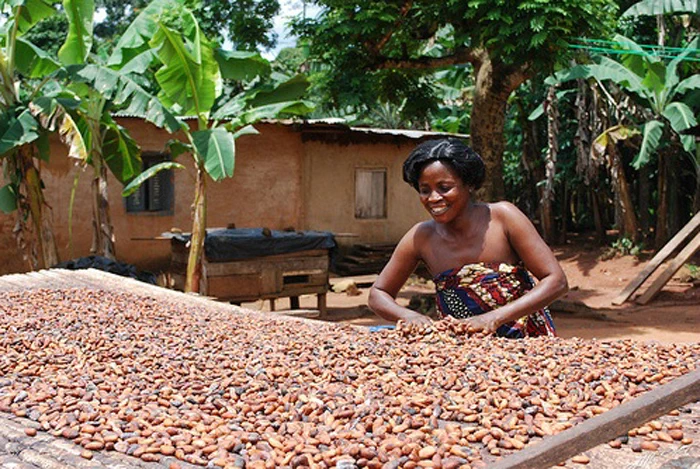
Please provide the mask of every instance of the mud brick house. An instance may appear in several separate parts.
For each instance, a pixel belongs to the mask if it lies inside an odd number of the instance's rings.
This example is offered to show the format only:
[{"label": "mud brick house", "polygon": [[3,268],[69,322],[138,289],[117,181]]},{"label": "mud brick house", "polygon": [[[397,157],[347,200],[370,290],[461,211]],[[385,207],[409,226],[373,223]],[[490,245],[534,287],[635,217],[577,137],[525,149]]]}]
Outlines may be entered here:
[{"label": "mud brick house", "polygon": [[[244,136],[237,140],[234,178],[208,184],[208,227],[266,227],[273,229],[321,230],[336,233],[339,241],[360,243],[395,243],[415,223],[426,218],[414,191],[401,180],[401,165],[406,156],[420,141],[443,137],[448,134],[414,131],[356,128],[333,122],[270,121],[254,125],[261,134]],[[155,272],[166,270],[170,260],[170,243],[156,237],[176,227],[184,231],[191,230],[191,205],[194,193],[191,160],[186,154],[177,159],[189,169],[163,172],[128,200],[121,197],[122,186],[114,179],[109,180],[109,198],[118,259]],[[50,162],[41,170],[50,206],[61,260],[90,255],[91,242],[91,188],[92,167],[81,171],[68,157],[64,145],[54,140]],[[170,158],[164,151],[165,143],[174,136],[138,118],[120,117],[119,121],[140,145],[145,166]],[[12,232],[16,214],[0,214],[0,274],[27,271],[27,266],[18,251]],[[71,189],[77,172],[81,172],[73,212],[73,253],[69,252],[68,215]]]}]

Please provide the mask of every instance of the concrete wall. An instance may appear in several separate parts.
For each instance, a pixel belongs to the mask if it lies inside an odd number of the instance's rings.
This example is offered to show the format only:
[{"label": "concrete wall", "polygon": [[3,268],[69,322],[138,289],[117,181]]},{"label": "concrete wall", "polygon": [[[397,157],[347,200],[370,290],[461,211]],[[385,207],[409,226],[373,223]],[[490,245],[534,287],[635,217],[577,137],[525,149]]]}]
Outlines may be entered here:
[{"label": "concrete wall", "polygon": [[[369,243],[393,243],[398,241],[409,228],[419,221],[424,220],[429,217],[420,204],[417,193],[402,180],[402,164],[408,154],[417,143],[404,138],[398,143],[367,143],[347,145],[320,141],[305,141],[305,179],[307,183],[305,206],[306,226],[316,229],[356,235],[345,239],[346,242]],[[355,171],[359,168],[369,169],[387,168],[387,219],[355,219]]]}]

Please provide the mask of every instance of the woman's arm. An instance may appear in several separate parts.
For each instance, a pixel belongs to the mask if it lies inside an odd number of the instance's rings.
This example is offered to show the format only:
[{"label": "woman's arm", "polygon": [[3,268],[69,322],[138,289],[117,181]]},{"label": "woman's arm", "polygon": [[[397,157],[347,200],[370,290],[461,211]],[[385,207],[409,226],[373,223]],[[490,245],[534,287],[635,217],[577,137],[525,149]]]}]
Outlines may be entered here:
[{"label": "woman's arm", "polygon": [[491,332],[495,331],[500,325],[513,321],[532,313],[548,305],[553,301],[568,291],[568,283],[565,275],[554,255],[530,221],[517,207],[507,202],[501,202],[493,206],[494,216],[498,217],[501,221],[511,246],[527,268],[538,280],[534,288],[519,298],[503,306],[488,313],[470,318],[466,320],[476,329]]},{"label": "woman's arm", "polygon": [[417,247],[420,243],[417,239],[419,235],[420,225],[416,225],[401,239],[394,251],[390,260],[384,268],[370,290],[368,304],[371,310],[383,318],[392,321],[402,320],[411,323],[427,324],[432,322],[428,317],[397,304],[396,296],[420,260],[419,252]]}]

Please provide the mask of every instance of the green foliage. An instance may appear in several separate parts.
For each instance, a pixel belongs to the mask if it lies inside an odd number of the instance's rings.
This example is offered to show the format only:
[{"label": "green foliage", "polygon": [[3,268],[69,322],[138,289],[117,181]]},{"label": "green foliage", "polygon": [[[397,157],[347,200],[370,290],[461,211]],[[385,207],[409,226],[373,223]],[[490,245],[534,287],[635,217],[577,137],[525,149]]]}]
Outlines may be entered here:
[{"label": "green foliage", "polygon": [[302,68],[308,59],[308,48],[299,46],[295,47],[289,47],[281,49],[272,63],[272,69],[277,72],[287,75],[294,75],[300,72]]},{"label": "green foliage", "polygon": [[259,76],[266,76],[270,74],[271,67],[268,61],[261,57],[259,53],[235,50],[231,51],[227,50],[218,50],[216,56],[223,78],[238,81],[249,81]]},{"label": "green foliage", "polygon": [[8,154],[13,152],[22,146],[33,142],[39,138],[39,125],[28,109],[19,108],[15,111],[20,111],[15,115],[9,114],[5,117],[9,120],[3,122],[4,131],[0,137],[0,158]]},{"label": "green foliage", "polygon": [[223,127],[216,128],[193,132],[192,139],[196,155],[201,155],[204,161],[204,167],[213,180],[218,181],[226,177],[232,177],[235,164],[235,148],[233,135]]},{"label": "green foliage", "polygon": [[692,13],[700,15],[700,2],[697,0],[643,0],[629,7],[622,15],[622,17],[652,16],[676,13]]},{"label": "green foliage", "polygon": [[280,10],[279,0],[201,0],[200,6],[194,12],[197,17],[203,31],[209,37],[230,41],[234,49],[239,50],[255,51],[259,47],[266,49],[273,49],[277,42],[276,33],[272,32],[274,18]]},{"label": "green foliage", "polygon": [[23,37],[29,42],[45,52],[51,57],[57,57],[59,49],[63,43],[66,33],[69,27],[68,21],[65,15],[61,15],[57,14],[44,19],[38,23],[28,32]]},{"label": "green foliage", "polygon": [[18,71],[28,78],[40,78],[48,76],[60,68],[60,64],[54,59],[52,55],[44,51],[24,38],[18,38],[16,44],[16,56],[15,65]]},{"label": "green foliage", "polygon": [[[248,124],[264,118],[309,112],[310,108],[306,103],[298,101],[308,88],[308,81],[302,76],[289,77],[273,73],[271,82],[260,82],[255,79],[269,75],[271,67],[258,53],[239,51],[223,51],[206,38],[196,17],[183,0],[155,0],[137,17],[123,35],[108,61],[112,66],[137,73],[156,68],[155,76],[159,90],[157,100],[169,114],[183,117],[195,115],[198,119],[197,130],[191,132],[188,126],[181,126],[189,142],[186,151],[191,152],[197,166],[217,181],[233,175],[235,157],[234,132]],[[248,81],[241,86],[243,90],[229,99],[223,94],[222,77]],[[122,78],[109,75],[109,69],[94,69],[91,78],[96,84],[101,76],[105,83],[104,89],[120,89],[115,80]],[[220,124],[220,119],[230,119],[225,125]],[[133,86],[123,87],[132,91]]]},{"label": "green foliage", "polygon": [[132,180],[141,173],[142,169],[141,151],[137,143],[132,139],[127,130],[115,122],[112,118],[108,111],[104,113],[102,125],[104,130],[102,144],[102,153],[111,172],[120,183],[125,184]]},{"label": "green foliage", "polygon": [[448,67],[453,64],[481,63],[477,55],[486,49],[507,75],[526,63],[530,73],[549,69],[554,63],[567,61],[567,38],[589,32],[595,34],[613,26],[615,3],[605,0],[565,4],[552,0],[515,1],[511,0],[462,2],[458,1],[437,2],[425,0],[406,3],[400,0],[391,0],[387,2],[320,0],[318,4],[324,8],[321,15],[314,19],[297,19],[292,27],[309,51],[312,71],[311,82],[323,110],[351,108],[361,118],[371,120],[375,104],[402,106],[401,121],[416,125],[432,118],[435,129],[466,131],[470,121],[464,110],[461,114],[456,110],[465,105],[465,99],[453,97],[470,89],[466,83],[452,87],[443,81],[447,73],[467,71],[467,77],[473,69],[469,67]]},{"label": "green foliage", "polygon": [[628,53],[621,55],[619,62],[607,57],[596,57],[596,63],[578,65],[559,72],[552,78],[548,79],[549,83],[561,83],[572,80],[594,78],[600,81],[612,81],[633,96],[648,109],[647,115],[652,115],[651,119],[641,123],[643,137],[640,151],[633,164],[637,168],[648,163],[661,144],[664,130],[667,124],[681,141],[684,149],[694,157],[695,142],[693,137],[682,133],[697,124],[695,114],[691,108],[681,101],[683,95],[692,90],[700,89],[700,79],[695,74],[681,81],[678,69],[684,58],[698,47],[698,38],[689,43],[681,53],[667,64],[651,53],[644,51],[636,42],[618,35],[616,39]]},{"label": "green foliage", "polygon": [[64,43],[58,52],[58,56],[62,64],[79,64],[84,62],[91,50],[93,37],[93,28],[94,0],[64,0],[63,4],[65,12],[68,18],[69,22],[68,34]]},{"label": "green foliage", "polygon": [[6,4],[10,6],[15,13],[11,18],[11,22],[16,24],[18,34],[22,35],[26,33],[38,23],[43,20],[54,15],[56,12],[51,1],[39,0],[22,0],[18,1],[6,1],[0,2],[0,6],[4,8]]},{"label": "green foliage", "polygon": [[[194,8],[193,12],[202,30],[206,36],[224,44],[226,40],[231,42],[235,49],[253,51],[258,47],[271,48],[276,45],[276,35],[270,31],[273,25],[272,20],[279,11],[279,0],[202,0],[198,2],[190,2]],[[147,0],[130,0],[126,3],[122,0],[97,0],[97,6],[104,9],[105,19],[95,26],[95,34],[101,42],[116,42],[129,26],[151,2]]]},{"label": "green foliage", "polygon": [[602,260],[610,259],[615,257],[624,256],[630,256],[639,257],[644,247],[643,243],[636,244],[631,238],[623,237],[614,241],[611,245],[601,256]]},{"label": "green foliage", "polygon": [[133,194],[145,181],[154,176],[159,172],[164,170],[179,169],[184,169],[183,165],[179,163],[170,161],[156,164],[143,171],[128,184],[124,188],[122,192],[122,197],[127,197]]},{"label": "green foliage", "polygon": [[12,212],[17,209],[17,194],[15,186],[11,184],[8,184],[0,188],[0,211],[7,214]]},{"label": "green foliage", "polygon": [[201,117],[211,109],[222,88],[220,69],[214,56],[214,52],[200,31],[193,14],[184,12],[182,27],[186,37],[181,37],[182,31],[174,30],[161,20],[156,20],[157,27],[156,32],[149,44],[154,49],[162,65],[155,74],[160,88],[159,98],[165,105],[181,115],[195,115]]},{"label": "green foliage", "polygon": [[699,266],[695,264],[689,263],[684,265],[688,271],[691,280],[694,281],[699,281],[700,279],[700,266]]},{"label": "green foliage", "polygon": [[152,94],[142,87],[136,76],[98,64],[87,64],[89,65],[68,67],[68,74],[75,83],[87,83],[99,92],[108,100],[113,100],[116,105],[123,107],[124,113],[141,116],[158,127],[162,127],[171,132],[179,130],[181,125],[173,113],[166,107]]}]

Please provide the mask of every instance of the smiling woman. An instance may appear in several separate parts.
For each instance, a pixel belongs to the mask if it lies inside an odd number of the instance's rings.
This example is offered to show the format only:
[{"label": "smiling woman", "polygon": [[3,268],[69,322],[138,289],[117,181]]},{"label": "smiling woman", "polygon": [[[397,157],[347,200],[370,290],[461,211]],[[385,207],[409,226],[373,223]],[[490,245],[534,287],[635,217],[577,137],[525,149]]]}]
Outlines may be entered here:
[{"label": "smiling woman", "polygon": [[[404,163],[404,180],[417,190],[422,204],[433,219],[417,224],[399,242],[391,258],[370,291],[369,306],[375,313],[389,320],[426,324],[432,321],[427,317],[398,305],[396,295],[419,262],[423,261],[435,277],[438,310],[443,317],[467,322],[472,329],[513,338],[556,334],[546,306],[568,290],[566,277],[551,251],[522,212],[509,202],[481,203],[474,200],[473,193],[485,180],[484,163],[476,152],[456,138],[424,142],[413,150]],[[530,271],[538,281],[533,281]]]}]

